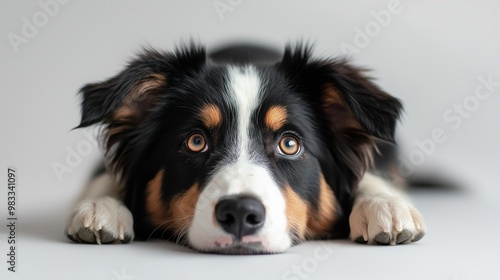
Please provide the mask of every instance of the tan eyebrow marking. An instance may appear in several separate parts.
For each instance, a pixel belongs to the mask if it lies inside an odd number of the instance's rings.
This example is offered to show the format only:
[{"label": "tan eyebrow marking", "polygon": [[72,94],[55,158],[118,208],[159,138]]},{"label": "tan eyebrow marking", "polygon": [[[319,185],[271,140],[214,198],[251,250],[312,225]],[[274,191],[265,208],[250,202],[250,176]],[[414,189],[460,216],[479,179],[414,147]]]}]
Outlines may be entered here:
[{"label": "tan eyebrow marking", "polygon": [[200,116],[203,123],[206,127],[210,129],[215,128],[221,125],[222,121],[222,114],[219,108],[219,107],[214,104],[206,104],[200,111],[199,116]]},{"label": "tan eyebrow marking", "polygon": [[282,128],[286,122],[288,116],[286,108],[282,106],[271,106],[269,110],[267,112],[264,120],[267,127],[274,131],[276,131]]}]

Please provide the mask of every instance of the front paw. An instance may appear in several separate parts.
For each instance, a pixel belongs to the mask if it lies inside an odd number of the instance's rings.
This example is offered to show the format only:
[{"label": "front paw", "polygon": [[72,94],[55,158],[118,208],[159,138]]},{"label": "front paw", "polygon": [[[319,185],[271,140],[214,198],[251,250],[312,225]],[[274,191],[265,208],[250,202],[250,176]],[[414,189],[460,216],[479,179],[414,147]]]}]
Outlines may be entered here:
[{"label": "front paw", "polygon": [[133,226],[133,220],[131,212],[123,205],[123,203],[112,197],[101,197],[103,198],[85,200],[77,206],[69,220],[66,229],[67,237],[75,242],[99,244],[114,243],[114,242],[127,243],[131,241],[134,237]]},{"label": "front paw", "polygon": [[399,197],[385,195],[381,195],[363,199],[356,203],[349,218],[350,228],[351,232],[350,236],[351,240],[361,243],[388,245],[394,245],[415,242],[421,239],[425,235],[426,226],[421,214],[410,203]]}]

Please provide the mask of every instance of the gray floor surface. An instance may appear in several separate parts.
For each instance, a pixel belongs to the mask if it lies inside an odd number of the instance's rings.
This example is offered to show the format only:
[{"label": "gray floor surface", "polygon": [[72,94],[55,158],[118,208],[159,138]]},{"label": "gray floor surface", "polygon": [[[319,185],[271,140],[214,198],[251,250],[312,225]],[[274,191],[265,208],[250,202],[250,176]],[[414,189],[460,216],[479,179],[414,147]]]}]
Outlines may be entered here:
[{"label": "gray floor surface", "polygon": [[[420,189],[411,191],[411,197],[426,219],[429,231],[419,243],[399,246],[376,246],[360,245],[345,241],[327,241],[309,242],[292,248],[282,255],[228,256],[202,254],[159,240],[151,242],[136,242],[125,245],[84,245],[70,243],[62,234],[66,211],[53,207],[51,211],[40,209],[32,209],[24,214],[18,228],[18,260],[16,273],[7,272],[5,261],[1,266],[1,279],[91,279],[95,280],[172,279],[361,279],[434,279],[438,280],[489,279],[500,279],[500,242],[497,234],[500,230],[500,205],[470,192],[425,190]],[[2,253],[7,250],[7,243],[1,242]]]}]

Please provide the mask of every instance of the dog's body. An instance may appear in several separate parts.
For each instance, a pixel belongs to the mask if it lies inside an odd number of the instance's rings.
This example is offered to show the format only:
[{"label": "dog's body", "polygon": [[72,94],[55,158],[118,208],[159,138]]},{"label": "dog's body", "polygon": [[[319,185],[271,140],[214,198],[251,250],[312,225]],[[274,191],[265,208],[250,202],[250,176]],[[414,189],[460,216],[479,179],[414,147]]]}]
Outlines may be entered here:
[{"label": "dog's body", "polygon": [[[400,244],[419,240],[425,232],[425,224],[420,214],[395,186],[394,173],[387,169],[389,158],[377,154],[378,148],[394,141],[395,126],[401,110],[400,102],[378,88],[358,70],[342,60],[313,60],[307,47],[287,48],[281,60],[266,59],[266,64],[238,48],[229,49],[207,59],[204,49],[193,45],[169,54],[147,49],[118,75],[104,82],[88,85],[83,88],[82,119],[80,128],[98,123],[104,124],[103,137],[106,151],[107,171],[95,179],[71,216],[66,230],[70,239],[80,242],[97,243],[128,242],[133,239],[166,238],[201,251],[230,254],[275,253],[284,251],[292,245],[308,239],[349,237],[357,242],[373,244]],[[375,162],[383,158],[384,165],[370,165]]]}]

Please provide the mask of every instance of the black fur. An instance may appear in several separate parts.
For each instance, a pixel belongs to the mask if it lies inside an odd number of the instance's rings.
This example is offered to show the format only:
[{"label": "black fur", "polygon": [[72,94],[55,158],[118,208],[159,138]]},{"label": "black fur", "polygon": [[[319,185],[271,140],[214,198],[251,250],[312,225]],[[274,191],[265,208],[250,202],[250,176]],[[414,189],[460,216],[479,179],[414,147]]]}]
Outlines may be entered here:
[{"label": "black fur", "polygon": [[[152,49],[145,50],[129,63],[124,71],[106,81],[87,85],[81,89],[82,97],[82,119],[79,128],[99,123],[105,125],[108,130],[120,128],[119,132],[106,137],[107,147],[112,151],[111,162],[114,167],[113,172],[119,173],[126,187],[126,204],[133,214],[137,238],[148,238],[156,225],[150,224],[145,213],[145,186],[161,168],[165,171],[162,193],[167,206],[172,197],[185,191],[197,181],[201,189],[221,160],[231,160],[224,157],[233,141],[231,131],[235,131],[236,122],[224,122],[222,126],[212,131],[205,130],[194,116],[199,108],[208,102],[223,108],[223,120],[234,120],[236,113],[229,105],[221,93],[227,82],[222,63],[246,64],[258,60],[258,69],[265,87],[263,103],[256,115],[252,135],[263,142],[255,144],[254,150],[258,152],[261,161],[267,165],[281,186],[288,183],[299,196],[312,205],[316,205],[319,193],[319,174],[322,173],[335,194],[342,215],[332,227],[330,237],[348,237],[348,219],[352,206],[356,184],[367,167],[376,139],[393,142],[395,126],[402,108],[400,101],[382,91],[357,69],[344,60],[325,59],[312,59],[309,46],[287,47],[281,61],[262,64],[261,56],[272,57],[277,51],[248,48],[244,59],[228,60],[235,52],[234,48],[221,49],[208,60],[204,49],[194,44],[171,53],[156,51]],[[137,87],[152,74],[164,76],[166,83],[145,93],[146,96],[132,102],[137,113],[133,117],[122,120],[113,119],[113,115]],[[298,134],[306,149],[299,159],[292,160],[277,156],[272,149],[276,138],[285,131],[292,131]],[[282,105],[288,108],[289,120],[284,128],[277,133],[263,129],[262,116],[271,105]],[[194,156],[185,151],[185,139],[193,130],[205,134],[210,143],[209,153]],[[331,85],[339,92],[347,107],[325,104],[325,89]],[[359,123],[361,128],[344,127],[345,118],[352,117]],[[241,53],[243,48],[239,45],[235,53]]]},{"label": "black fur", "polygon": [[[306,45],[299,44],[295,47],[290,46],[286,48],[282,62],[278,64],[278,68],[286,74],[289,80],[293,82],[293,88],[304,95],[315,111],[325,113],[315,121],[323,132],[320,138],[323,142],[321,148],[329,148],[328,152],[323,150],[314,155],[319,161],[326,180],[332,188],[341,206],[343,215],[332,228],[332,237],[347,237],[349,228],[348,221],[358,181],[367,168],[366,162],[370,162],[370,152],[376,149],[375,138],[389,142],[394,142],[395,127],[402,109],[401,101],[382,91],[366,77],[362,74],[363,70],[352,66],[344,59],[312,59],[311,54],[311,48]],[[349,108],[342,108],[337,106],[325,108],[324,89],[327,84],[333,84],[342,95]],[[362,125],[363,129],[342,128],[342,124],[346,121],[344,117],[348,110],[352,111],[356,119]]]}]

